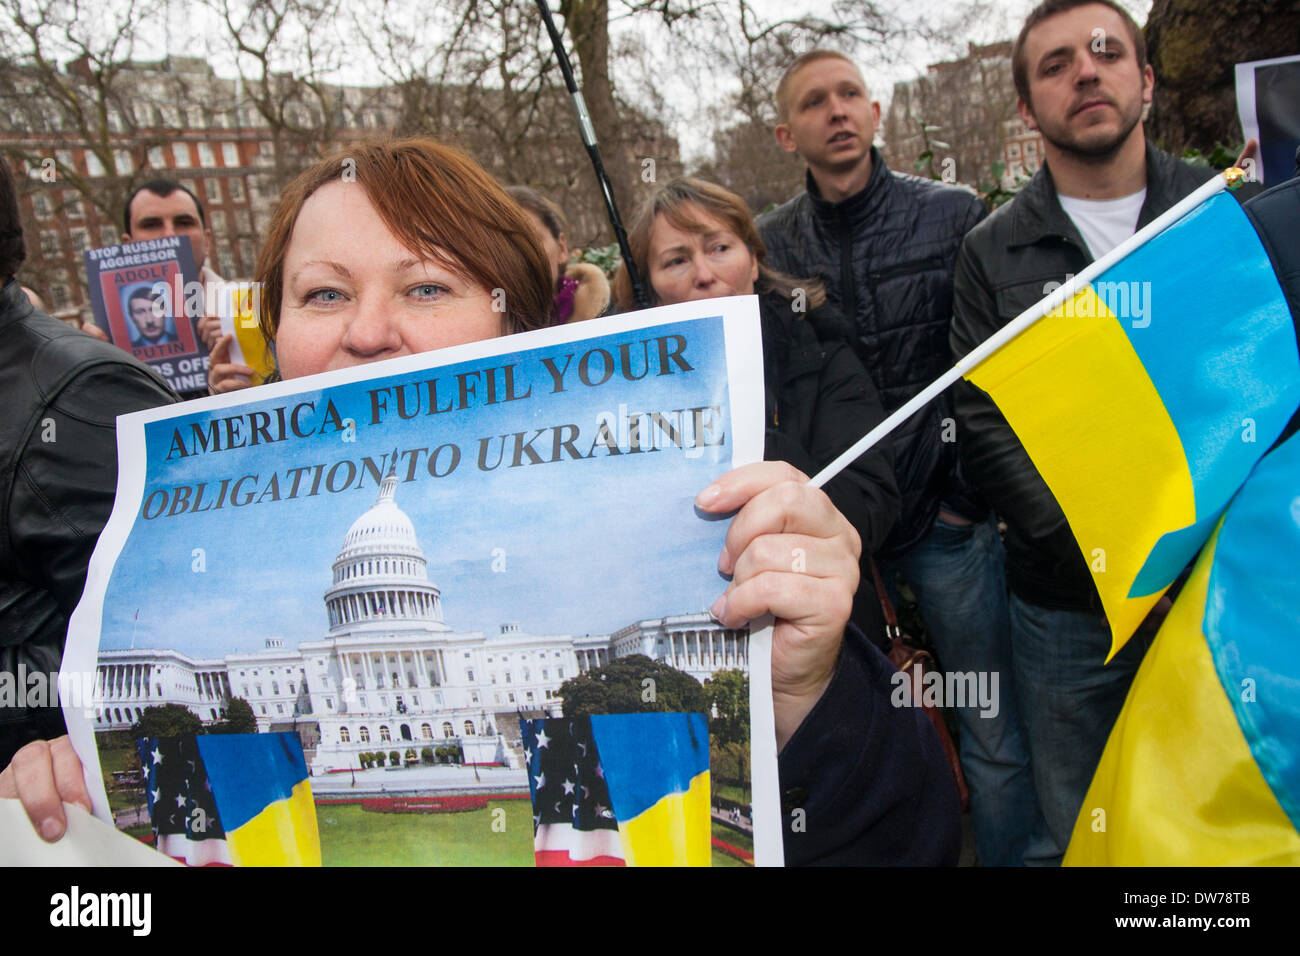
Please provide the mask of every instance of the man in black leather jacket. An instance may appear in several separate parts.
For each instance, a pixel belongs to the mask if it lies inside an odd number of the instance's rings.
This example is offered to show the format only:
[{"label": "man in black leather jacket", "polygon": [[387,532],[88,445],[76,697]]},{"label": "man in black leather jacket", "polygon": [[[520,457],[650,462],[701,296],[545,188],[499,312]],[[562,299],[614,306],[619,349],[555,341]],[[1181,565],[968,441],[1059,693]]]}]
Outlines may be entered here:
[{"label": "man in black leather jacket", "polygon": [[13,694],[0,693],[0,767],[6,767],[17,750],[31,741],[52,739],[64,733],[63,719],[50,678],[59,670],[69,617],[81,595],[91,554],[111,511],[116,485],[116,415],[175,401],[175,395],[150,370],[121,349],[87,336],[35,309],[14,278],[25,254],[14,183],[6,163],[0,163],[0,384],[0,456],[0,679],[7,683]]},{"label": "man in black leather jacket", "polygon": [[[1043,132],[1047,162],[1013,201],[999,209],[966,237],[957,263],[951,345],[960,358],[1061,283],[1199,186],[1213,171],[1190,167],[1146,143],[1140,118],[1143,104],[1150,101],[1153,77],[1138,30],[1126,13],[1106,0],[1049,0],[1030,14],[1012,53],[1022,119]],[[1029,740],[1035,785],[1045,827],[1026,852],[1026,862],[1054,864],[1060,861],[1102,750],[1150,639],[1149,628],[1139,632],[1107,666],[1111,635],[1091,574],[1062,511],[999,410],[985,393],[964,381],[955,388],[964,470],[1005,522],[1016,698]],[[1104,42],[1097,43],[1096,29],[1105,29]]]},{"label": "man in black leather jacket", "polygon": [[[947,340],[951,314],[953,264],[963,236],[987,214],[983,203],[968,190],[890,171],[872,143],[880,116],[855,65],[837,52],[811,51],[792,62],[777,89],[779,143],[808,162],[807,190],[759,221],[771,265],[787,274],[819,277],[845,322],[838,328],[809,317],[821,339],[849,341],[878,389],[886,412],[893,412],[952,366]],[[987,507],[971,493],[958,472],[958,428],[947,392],[901,425],[890,440],[902,502],[900,519],[877,556],[888,581],[900,573],[916,595],[944,669],[1009,678],[1010,666],[1002,543]],[[1029,834],[1024,822],[1035,804],[1026,751],[1010,694],[1004,694],[997,714],[980,717],[974,707],[958,707],[962,761],[970,786],[978,856],[986,864],[1016,863]],[[857,605],[875,600],[870,569],[864,564]]]}]

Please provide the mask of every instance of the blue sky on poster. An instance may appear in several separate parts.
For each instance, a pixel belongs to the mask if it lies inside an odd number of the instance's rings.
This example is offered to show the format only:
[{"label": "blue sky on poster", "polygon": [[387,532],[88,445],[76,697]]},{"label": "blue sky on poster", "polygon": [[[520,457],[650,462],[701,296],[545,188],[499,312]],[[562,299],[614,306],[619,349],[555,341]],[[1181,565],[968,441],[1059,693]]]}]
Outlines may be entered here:
[{"label": "blue sky on poster", "polygon": [[[221,478],[258,473],[263,488],[270,472],[346,459],[392,455],[392,451],[454,442],[463,450],[459,467],[447,477],[430,478],[420,458],[415,480],[399,482],[396,501],[412,520],[452,628],[495,633],[502,622],[517,622],[529,633],[605,633],[641,618],[704,610],[725,587],[714,566],[726,524],[697,517],[691,501],[730,460],[731,445],[721,330],[692,322],[685,356],[694,371],[648,376],[641,382],[570,389],[555,395],[540,356],[574,353],[574,345],[561,345],[328,390],[341,415],[358,421],[354,444],[335,434],[164,461],[174,426],[235,414],[230,408],[151,424],[146,493],[207,479],[209,497]],[[282,500],[137,522],[108,583],[101,647],[171,647],[199,657],[261,648],[266,637],[282,638],[287,646],[324,637],[329,626],[322,598],[347,529],[377,498],[376,485],[368,476],[338,494],[301,495],[289,501],[289,484],[281,485]],[[718,404],[724,407],[725,443],[695,457],[679,449],[552,463],[480,471],[477,464],[479,438],[567,423],[579,425],[578,450],[588,452],[602,412],[619,413],[614,395],[631,408],[660,410]],[[517,392],[533,387],[530,398],[401,422],[390,397],[387,421],[372,428],[366,391],[394,381],[451,380],[456,372],[513,364],[518,365]],[[323,398],[315,392],[250,404],[245,411]],[[610,344],[665,334],[658,328],[599,339]],[[505,573],[492,572],[494,548],[505,556]],[[193,549],[203,548],[204,571],[194,572]],[[549,455],[548,434],[533,446]],[[397,470],[405,480],[407,458]]]}]

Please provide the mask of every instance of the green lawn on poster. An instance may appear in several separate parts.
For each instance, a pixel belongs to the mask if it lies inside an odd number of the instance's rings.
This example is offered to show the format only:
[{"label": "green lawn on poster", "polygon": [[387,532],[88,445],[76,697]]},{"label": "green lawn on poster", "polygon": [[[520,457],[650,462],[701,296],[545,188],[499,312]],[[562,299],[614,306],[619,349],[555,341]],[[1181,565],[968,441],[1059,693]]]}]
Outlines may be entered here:
[{"label": "green lawn on poster", "polygon": [[[531,804],[526,800],[504,800],[480,810],[457,813],[427,814],[388,814],[363,811],[359,805],[317,805],[317,818],[320,831],[323,863],[328,866],[532,866],[533,860]],[[715,822],[712,835],[752,854],[752,838]],[[712,855],[713,866],[741,866],[746,864],[715,848]],[[504,819],[504,832],[492,830],[493,821]],[[504,809],[504,817],[492,815],[493,808]]]}]

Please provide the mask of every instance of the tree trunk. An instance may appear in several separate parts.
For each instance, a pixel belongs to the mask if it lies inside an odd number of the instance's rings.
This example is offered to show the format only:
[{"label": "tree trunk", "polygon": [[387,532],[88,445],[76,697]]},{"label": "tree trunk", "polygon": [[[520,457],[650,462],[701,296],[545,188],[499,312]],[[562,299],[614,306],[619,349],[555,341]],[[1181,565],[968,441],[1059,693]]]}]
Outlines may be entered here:
[{"label": "tree trunk", "polygon": [[1293,0],[1280,3],[1275,0],[1155,0],[1145,28],[1149,59],[1157,79],[1148,131],[1158,145],[1177,154],[1189,146],[1208,155],[1218,143],[1234,152],[1244,139],[1236,111],[1234,63],[1296,54],[1296,38],[1300,36],[1300,5]]},{"label": "tree trunk", "polygon": [[625,130],[620,111],[616,102],[609,67],[609,19],[608,0],[562,0],[560,10],[581,71],[580,88],[586,101],[603,160],[622,218],[631,217],[640,166]]}]

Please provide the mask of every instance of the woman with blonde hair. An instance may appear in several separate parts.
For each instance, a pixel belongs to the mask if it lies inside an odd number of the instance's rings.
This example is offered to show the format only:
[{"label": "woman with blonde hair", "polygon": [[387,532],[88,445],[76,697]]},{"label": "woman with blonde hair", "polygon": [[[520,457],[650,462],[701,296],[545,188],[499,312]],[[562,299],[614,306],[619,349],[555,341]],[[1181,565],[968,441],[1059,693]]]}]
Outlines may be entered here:
[{"label": "woman with blonde hair", "polygon": [[[645,200],[627,233],[633,258],[648,287],[652,304],[668,304],[727,295],[758,294],[762,329],[766,401],[765,459],[786,461],[810,475],[817,472],[883,419],[884,412],[872,382],[851,348],[841,341],[820,342],[812,327],[831,330],[842,325],[838,311],[828,303],[820,280],[799,280],[771,269],[765,262],[766,249],[744,200],[722,187],[699,179],[680,178],[665,184]],[[861,535],[864,558],[862,581],[871,582],[870,555],[882,544],[898,515],[899,497],[888,447],[878,446],[827,484],[826,493]],[[872,638],[883,632],[884,619],[874,588],[865,587],[855,601],[853,620]],[[614,280],[615,299],[621,309],[633,308],[632,291],[625,269]]]}]

